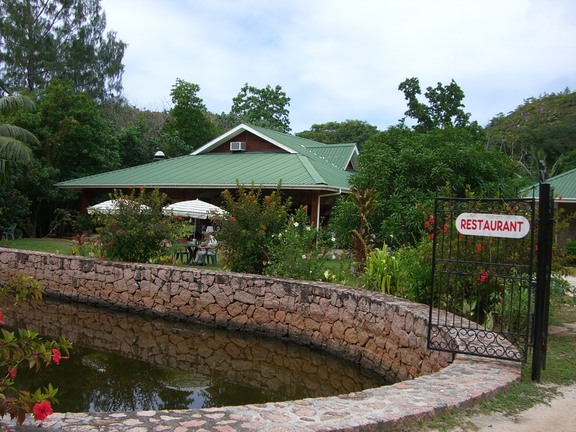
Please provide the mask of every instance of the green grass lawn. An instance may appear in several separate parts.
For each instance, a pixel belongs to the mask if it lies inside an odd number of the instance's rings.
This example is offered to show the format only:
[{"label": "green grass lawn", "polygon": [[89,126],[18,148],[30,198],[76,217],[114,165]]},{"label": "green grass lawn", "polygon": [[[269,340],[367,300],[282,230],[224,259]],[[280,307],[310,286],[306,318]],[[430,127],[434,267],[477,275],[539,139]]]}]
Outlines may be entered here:
[{"label": "green grass lawn", "polygon": [[71,254],[71,249],[74,244],[73,240],[69,239],[49,238],[21,238],[23,239],[7,240],[0,240],[0,246],[2,247],[36,251],[50,253],[65,254],[67,255]]}]

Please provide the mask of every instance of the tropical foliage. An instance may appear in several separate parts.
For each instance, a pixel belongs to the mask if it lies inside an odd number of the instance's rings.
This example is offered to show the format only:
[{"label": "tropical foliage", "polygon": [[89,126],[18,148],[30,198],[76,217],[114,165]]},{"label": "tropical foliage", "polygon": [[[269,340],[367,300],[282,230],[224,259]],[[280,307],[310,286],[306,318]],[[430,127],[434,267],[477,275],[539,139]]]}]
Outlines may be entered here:
[{"label": "tropical foliage", "polygon": [[[4,178],[6,170],[6,161],[10,160],[28,162],[32,159],[32,152],[27,144],[38,144],[39,142],[35,136],[27,130],[12,124],[2,123],[2,117],[0,116],[0,176]],[[22,95],[13,95],[0,98],[0,115],[3,113],[8,114],[18,109],[35,109],[34,103],[28,98]]]},{"label": "tropical foliage", "polygon": [[33,413],[35,419],[41,421],[53,412],[51,403],[57,402],[56,397],[57,390],[50,385],[45,388],[32,391],[18,387],[18,372],[27,369],[34,369],[37,373],[42,369],[48,367],[53,363],[57,365],[63,359],[67,358],[72,347],[71,342],[62,337],[57,341],[53,340],[49,341],[43,340],[38,333],[24,329],[11,330],[4,326],[4,314],[8,315],[12,307],[18,307],[17,303],[28,299],[36,300],[42,296],[42,290],[38,282],[31,277],[19,276],[0,284],[0,298],[2,302],[2,311],[0,311],[0,366],[3,372],[0,376],[0,417],[7,415],[12,419],[16,419],[19,424],[23,423],[28,413]]}]

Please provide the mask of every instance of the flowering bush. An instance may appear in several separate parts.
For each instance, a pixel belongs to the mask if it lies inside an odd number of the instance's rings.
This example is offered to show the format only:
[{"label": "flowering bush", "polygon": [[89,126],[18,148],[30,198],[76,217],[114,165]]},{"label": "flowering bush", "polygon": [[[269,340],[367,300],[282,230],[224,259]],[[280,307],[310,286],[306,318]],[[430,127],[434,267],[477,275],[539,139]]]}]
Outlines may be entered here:
[{"label": "flowering bush", "polygon": [[322,245],[319,241],[319,232],[308,224],[306,209],[300,207],[288,221],[284,230],[277,234],[272,235],[269,250],[269,261],[265,269],[267,275],[278,277],[286,277],[304,280],[321,280],[325,278],[326,264],[327,259],[326,255],[319,252]]},{"label": "flowering bush", "polygon": [[131,188],[129,194],[123,194],[119,191],[115,191],[111,198],[117,202],[116,208],[109,212],[98,212],[96,217],[102,226],[97,229],[100,235],[101,251],[104,257],[115,260],[135,262],[147,262],[158,258],[171,247],[171,242],[183,236],[189,229],[184,222],[179,221],[173,217],[163,214],[162,209],[167,196],[156,189],[147,194],[144,188]]},{"label": "flowering bush", "polygon": [[[42,421],[53,412],[51,403],[56,401],[55,397],[57,390],[50,385],[46,388],[37,390],[33,392],[23,389],[19,389],[16,384],[19,368],[35,368],[37,372],[42,367],[48,367],[52,362],[56,364],[67,357],[72,345],[69,341],[61,337],[58,341],[43,341],[36,332],[23,329],[12,331],[2,327],[0,338],[0,371],[4,371],[0,375],[0,416],[4,417],[7,413],[11,419],[16,419],[19,424],[23,423],[28,413],[33,413],[35,420]],[[12,305],[16,305],[18,301],[26,299],[40,299],[42,292],[40,284],[31,277],[19,276],[0,286],[0,298],[8,300]],[[4,318],[3,311],[0,311],[0,325],[4,326]],[[4,301],[3,310],[10,312]]]},{"label": "flowering bush", "polygon": [[285,227],[291,202],[290,198],[283,200],[280,194],[280,184],[277,190],[268,195],[263,195],[261,188],[255,188],[253,184],[250,188],[238,184],[234,194],[227,190],[222,193],[224,201],[224,207],[227,212],[225,216],[220,216],[216,220],[221,227],[217,234],[218,240],[224,253],[224,262],[232,271],[261,274],[270,259],[269,252],[273,240]]}]

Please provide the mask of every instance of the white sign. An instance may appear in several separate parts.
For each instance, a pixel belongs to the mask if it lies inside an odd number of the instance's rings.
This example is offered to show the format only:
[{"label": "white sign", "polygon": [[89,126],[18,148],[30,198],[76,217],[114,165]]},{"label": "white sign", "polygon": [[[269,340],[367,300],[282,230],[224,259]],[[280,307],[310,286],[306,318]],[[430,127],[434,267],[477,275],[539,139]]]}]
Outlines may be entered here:
[{"label": "white sign", "polygon": [[523,238],[530,232],[530,223],[524,216],[471,213],[461,213],[456,220],[456,228],[462,235],[471,235],[492,237],[515,238]]}]

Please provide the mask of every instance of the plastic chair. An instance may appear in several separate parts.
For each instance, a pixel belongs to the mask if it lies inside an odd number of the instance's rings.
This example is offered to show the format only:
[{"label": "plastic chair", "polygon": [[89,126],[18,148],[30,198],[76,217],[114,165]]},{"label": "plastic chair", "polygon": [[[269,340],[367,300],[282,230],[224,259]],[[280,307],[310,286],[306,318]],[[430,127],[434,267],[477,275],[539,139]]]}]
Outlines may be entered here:
[{"label": "plastic chair", "polygon": [[187,249],[182,247],[183,246],[179,243],[173,243],[173,258],[175,261],[180,260],[181,264],[185,262],[185,260],[188,261],[190,255]]},{"label": "plastic chair", "polygon": [[207,252],[205,256],[206,264],[208,265],[212,260],[212,265],[217,266],[217,251],[214,249],[212,249]]},{"label": "plastic chair", "polygon": [[2,237],[6,238],[8,240],[15,240],[15,233],[16,223],[14,223],[9,226],[9,227],[4,229],[2,233]]}]

